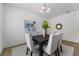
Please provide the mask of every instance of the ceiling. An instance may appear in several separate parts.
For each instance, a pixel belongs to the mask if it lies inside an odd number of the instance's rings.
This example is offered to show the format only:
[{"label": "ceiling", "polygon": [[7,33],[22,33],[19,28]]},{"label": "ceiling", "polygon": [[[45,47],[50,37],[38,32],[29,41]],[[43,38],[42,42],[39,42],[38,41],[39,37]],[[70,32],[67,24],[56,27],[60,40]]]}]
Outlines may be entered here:
[{"label": "ceiling", "polygon": [[44,13],[40,13],[40,10],[42,3],[8,3],[8,4],[13,6],[18,7],[27,11],[35,14],[42,17],[48,18],[55,17],[61,15],[65,13],[73,12],[74,11],[79,10],[79,3],[47,3],[48,7],[51,8],[50,12],[48,13],[42,14]]}]

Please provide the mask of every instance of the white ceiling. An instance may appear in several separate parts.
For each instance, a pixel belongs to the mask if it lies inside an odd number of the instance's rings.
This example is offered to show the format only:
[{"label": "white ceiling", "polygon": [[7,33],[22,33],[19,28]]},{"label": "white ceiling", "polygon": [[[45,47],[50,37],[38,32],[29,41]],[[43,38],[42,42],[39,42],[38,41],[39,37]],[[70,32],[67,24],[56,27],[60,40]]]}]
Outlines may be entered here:
[{"label": "white ceiling", "polygon": [[10,5],[18,7],[27,11],[35,14],[39,16],[43,16],[44,17],[49,18],[61,15],[65,13],[72,12],[78,10],[79,10],[79,3],[47,3],[48,7],[52,8],[51,9],[50,12],[45,14],[41,13],[40,14],[40,10],[42,3],[7,3]]}]

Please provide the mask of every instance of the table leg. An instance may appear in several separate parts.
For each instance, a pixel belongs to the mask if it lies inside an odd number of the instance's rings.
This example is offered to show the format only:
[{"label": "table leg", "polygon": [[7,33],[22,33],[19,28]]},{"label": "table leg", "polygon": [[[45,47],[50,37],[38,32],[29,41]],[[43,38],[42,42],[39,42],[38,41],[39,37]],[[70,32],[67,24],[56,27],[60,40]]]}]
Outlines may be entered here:
[{"label": "table leg", "polygon": [[39,43],[39,56],[43,56],[43,43]]}]

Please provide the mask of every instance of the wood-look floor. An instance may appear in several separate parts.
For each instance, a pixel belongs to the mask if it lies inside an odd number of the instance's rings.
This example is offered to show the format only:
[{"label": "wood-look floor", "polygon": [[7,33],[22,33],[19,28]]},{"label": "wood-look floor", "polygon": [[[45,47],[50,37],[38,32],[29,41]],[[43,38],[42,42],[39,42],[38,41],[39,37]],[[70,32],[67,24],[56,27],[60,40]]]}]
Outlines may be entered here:
[{"label": "wood-look floor", "polygon": [[73,56],[79,56],[79,43],[72,42],[63,40],[63,44],[64,44],[74,47],[74,51]]},{"label": "wood-look floor", "polygon": [[[64,44],[74,47],[74,51],[73,56],[79,56],[79,43],[76,43],[68,41],[63,40],[63,44]],[[11,56],[11,52],[12,48],[23,45],[25,44],[19,44],[21,45],[11,46],[13,47],[4,48],[1,54],[1,56]]]},{"label": "wood-look floor", "polygon": [[1,56],[11,56],[11,48],[4,48],[2,51]]}]

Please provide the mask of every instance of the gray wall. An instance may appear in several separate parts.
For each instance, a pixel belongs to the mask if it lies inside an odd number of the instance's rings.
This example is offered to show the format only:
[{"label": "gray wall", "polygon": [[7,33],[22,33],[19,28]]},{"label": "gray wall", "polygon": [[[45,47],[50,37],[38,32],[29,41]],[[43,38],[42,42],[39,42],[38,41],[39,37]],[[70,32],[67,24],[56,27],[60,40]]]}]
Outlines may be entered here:
[{"label": "gray wall", "polygon": [[2,33],[2,4],[0,2],[0,54],[3,48],[2,43],[3,38]]},{"label": "gray wall", "polygon": [[43,20],[42,18],[38,16],[28,12],[24,10],[19,9],[19,8],[7,5],[4,5],[4,42],[3,40],[4,47],[16,45],[18,44],[25,43],[24,30],[24,20],[33,20],[37,21],[37,27],[38,29],[36,30],[42,31],[42,30],[40,25]]},{"label": "gray wall", "polygon": [[[79,34],[79,11],[74,11],[76,12],[69,13],[56,17],[52,18],[49,20],[50,24],[51,25],[53,30],[57,30],[56,29],[55,25],[58,23],[61,23],[63,26],[63,30],[62,28],[64,35],[64,40],[74,41],[79,43],[79,36],[78,38]],[[72,37],[75,37],[76,35],[76,38],[72,39]]]}]

